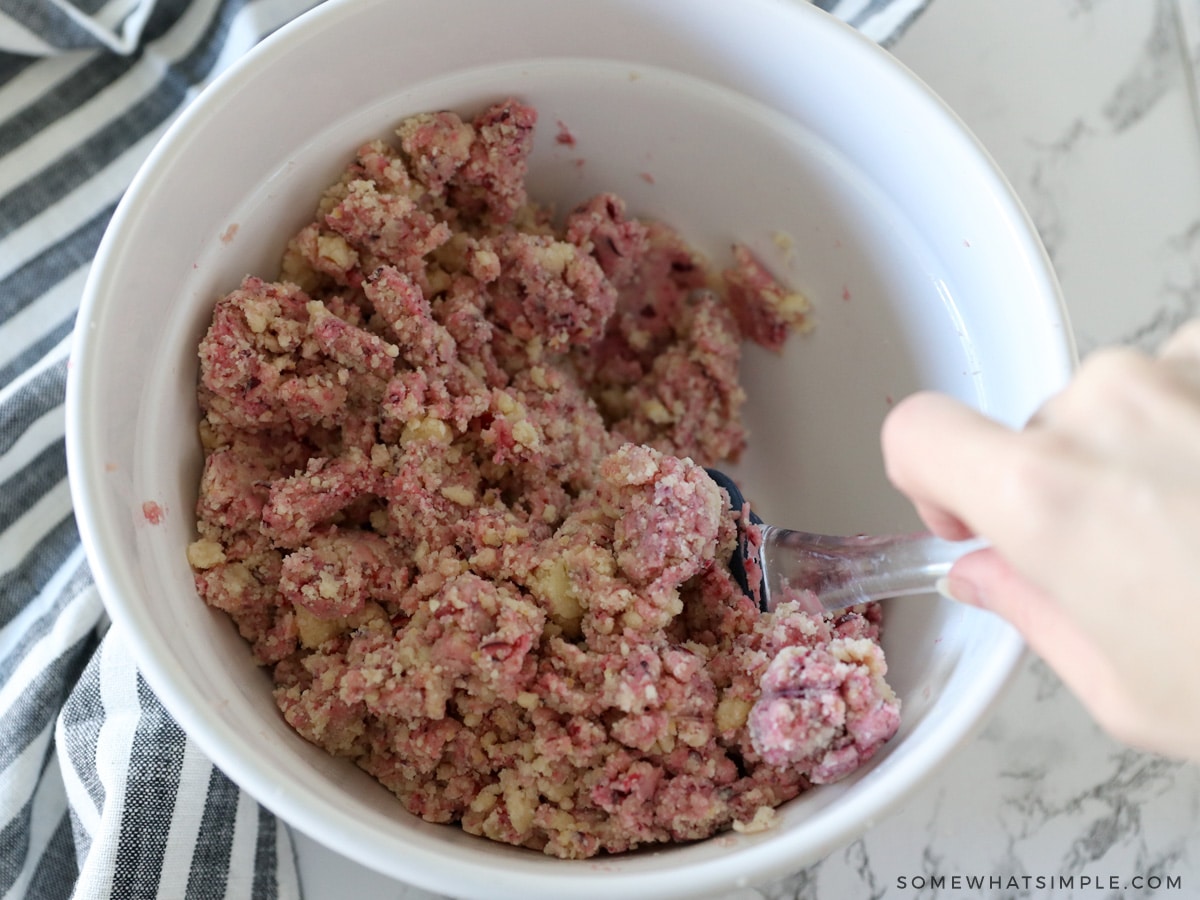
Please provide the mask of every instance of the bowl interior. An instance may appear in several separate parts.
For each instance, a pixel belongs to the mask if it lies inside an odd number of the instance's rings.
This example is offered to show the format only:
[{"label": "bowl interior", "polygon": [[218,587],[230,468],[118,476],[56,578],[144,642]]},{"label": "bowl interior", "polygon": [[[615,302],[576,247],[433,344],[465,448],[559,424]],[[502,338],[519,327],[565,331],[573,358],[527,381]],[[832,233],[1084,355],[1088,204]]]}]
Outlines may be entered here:
[{"label": "bowl interior", "polygon": [[[853,130],[810,92],[788,92],[784,104],[774,79],[756,88],[756,60],[727,51],[728,73],[700,56],[697,35],[671,36],[652,57],[677,64],[657,67],[632,59],[533,57],[466,65],[467,50],[430,74],[361,87],[347,79],[343,98],[314,97],[302,120],[264,129],[261,117],[294,103],[267,89],[297,65],[310,41],[344,39],[359,15],[392,15],[372,2],[334,2],[272,41],[192,107],[147,163],[115,218],[88,286],[72,373],[69,449],[81,527],[101,590],[155,691],[214,761],[265,804],[317,839],[360,862],[425,887],[465,896],[613,896],[676,896],[796,868],[852,838],[931,770],[984,713],[1021,653],[1013,632],[994,619],[929,598],[897,601],[887,609],[885,646],[893,685],[906,703],[901,733],[870,765],[843,783],[813,791],[786,805],[778,829],[586,863],[561,862],[419,822],[368,776],[297,738],[277,714],[267,679],[229,623],[197,599],[183,550],[194,534],[192,513],[201,461],[195,430],[196,347],[216,301],[247,273],[274,275],[285,239],[311,218],[320,189],[335,179],[361,141],[384,136],[407,114],[446,107],[468,114],[510,94],[536,106],[540,119],[528,184],[532,196],[564,211],[599,190],[618,192],[635,214],[665,219],[719,263],[734,240],[749,244],[780,278],[812,299],[818,324],[812,335],[792,338],[782,355],[750,351],[745,361],[750,449],[734,470],[767,520],[815,531],[862,532],[912,528],[916,520],[883,479],[877,430],[892,401],[919,387],[945,390],[1015,424],[1070,372],[1071,347],[1052,276],[1003,182],[951,117],[877,51],[820,14],[753,5],[763,28],[776,15],[799,37],[822,38],[822,52],[848,55],[908,105],[907,131],[928,119],[929,161],[893,135],[892,108]],[[629,27],[664,28],[653,14],[619,3],[601,4]],[[142,514],[147,500],[166,511],[157,525]],[[704,23],[721,14],[700,3]]]}]

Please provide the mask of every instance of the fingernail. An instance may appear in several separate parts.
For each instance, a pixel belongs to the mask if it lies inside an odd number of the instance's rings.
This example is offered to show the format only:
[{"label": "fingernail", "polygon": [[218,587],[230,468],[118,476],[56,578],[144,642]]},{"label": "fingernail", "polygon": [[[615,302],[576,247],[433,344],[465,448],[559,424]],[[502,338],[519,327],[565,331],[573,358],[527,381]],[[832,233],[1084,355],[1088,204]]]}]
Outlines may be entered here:
[{"label": "fingernail", "polygon": [[951,579],[948,575],[937,580],[935,587],[938,593],[950,600],[970,606],[980,606],[978,591],[973,585],[959,578]]}]

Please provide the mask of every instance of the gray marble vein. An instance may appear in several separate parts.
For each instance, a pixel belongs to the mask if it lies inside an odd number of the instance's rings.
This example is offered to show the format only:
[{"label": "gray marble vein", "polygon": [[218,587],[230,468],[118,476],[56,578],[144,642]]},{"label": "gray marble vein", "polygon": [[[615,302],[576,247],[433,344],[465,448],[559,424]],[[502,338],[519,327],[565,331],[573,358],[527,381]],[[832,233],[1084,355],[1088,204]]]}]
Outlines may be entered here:
[{"label": "gray marble vein", "polygon": [[1179,23],[1177,18],[1175,0],[1156,0],[1153,26],[1144,38],[1136,66],[1118,83],[1104,106],[1104,115],[1115,130],[1120,131],[1135,126],[1173,86],[1183,77],[1186,70],[1180,59]]}]

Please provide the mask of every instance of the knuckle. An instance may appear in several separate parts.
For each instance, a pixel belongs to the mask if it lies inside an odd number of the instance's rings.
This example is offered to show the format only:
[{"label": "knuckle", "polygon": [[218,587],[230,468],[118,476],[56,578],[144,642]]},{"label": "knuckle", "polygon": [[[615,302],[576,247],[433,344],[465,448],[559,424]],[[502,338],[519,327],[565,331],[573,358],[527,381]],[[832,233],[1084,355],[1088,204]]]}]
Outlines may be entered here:
[{"label": "knuckle", "polygon": [[1153,370],[1151,358],[1133,347],[1110,347],[1095,351],[1084,360],[1080,367],[1077,384],[1091,396],[1098,394],[1102,398],[1120,396],[1128,386],[1146,378]]},{"label": "knuckle", "polygon": [[1129,348],[1116,347],[1098,349],[1084,359],[1074,379],[1064,389],[1048,398],[1030,420],[1030,427],[1064,428],[1075,429],[1094,421],[1097,416],[1109,414],[1122,398],[1127,396],[1131,385],[1144,378],[1148,360],[1143,354]]},{"label": "knuckle", "polygon": [[1008,488],[1015,497],[1027,503],[1037,503],[1050,492],[1057,492],[1057,486],[1060,479],[1059,468],[1055,463],[1055,458],[1061,451],[1061,439],[1055,432],[1046,432],[1028,438],[1016,446],[1008,465],[1007,478]]},{"label": "knuckle", "polygon": [[1097,351],[1086,359],[1073,382],[1058,395],[1051,399],[1035,420],[1038,426],[1059,431],[1094,449],[1118,449],[1136,440],[1158,421],[1189,421],[1200,416],[1200,373],[1194,379],[1174,365],[1147,355],[1133,348],[1111,348]]},{"label": "knuckle", "polygon": [[1057,536],[1076,513],[1081,502],[1080,477],[1073,444],[1060,432],[1047,430],[1028,434],[1014,446],[1004,472],[1000,473],[1000,487],[1011,516],[1023,523],[1022,532],[1033,547],[1044,546],[1046,541]]},{"label": "knuckle", "polygon": [[1156,423],[1194,421],[1200,414],[1200,360],[1187,357],[1154,358],[1133,350],[1121,353],[1108,353],[1099,361],[1099,367],[1093,375],[1092,415],[1122,438],[1135,434]]},{"label": "knuckle", "polygon": [[1200,318],[1194,318],[1179,327],[1160,347],[1158,352],[1160,357],[1189,356],[1200,356]]}]

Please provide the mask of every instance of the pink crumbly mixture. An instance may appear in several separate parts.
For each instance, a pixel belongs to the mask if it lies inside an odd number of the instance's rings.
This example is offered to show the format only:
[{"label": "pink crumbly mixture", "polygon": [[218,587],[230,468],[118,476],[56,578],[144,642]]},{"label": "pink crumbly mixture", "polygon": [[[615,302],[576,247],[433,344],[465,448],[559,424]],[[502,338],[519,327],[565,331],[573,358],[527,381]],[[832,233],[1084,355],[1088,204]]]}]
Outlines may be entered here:
[{"label": "pink crumbly mixture", "polygon": [[283,717],[306,739],[363,767],[424,819],[569,859],[771,825],[773,808],[814,784],[834,781],[859,767],[897,728],[899,703],[885,682],[878,610],[863,606],[832,619],[812,617],[789,605],[765,616],[739,591],[725,567],[737,530],[725,496],[699,466],[736,457],[744,445],[738,367],[743,337],[777,349],[791,329],[806,326],[804,298],[787,292],[740,246],[728,271],[716,273],[667,226],[627,217],[620,198],[600,194],[569,213],[561,227],[525,194],[524,179],[536,113],[509,99],[466,121],[447,111],[412,117],[399,126],[397,145],[369,142],[321,199],[316,218],[289,241],[276,283],[251,276],[219,302],[199,350],[204,466],[197,509],[199,537],[187,551],[205,602],[229,614],[273,679]]}]

